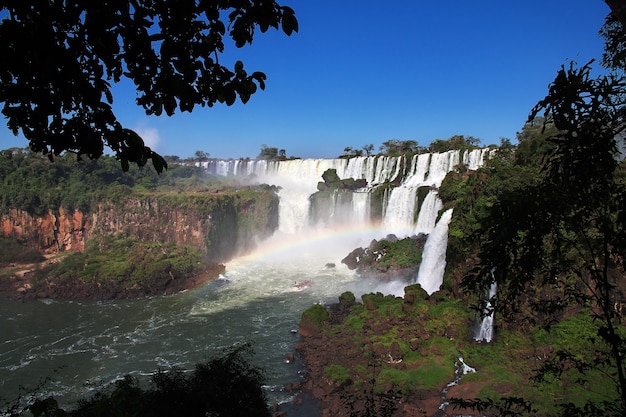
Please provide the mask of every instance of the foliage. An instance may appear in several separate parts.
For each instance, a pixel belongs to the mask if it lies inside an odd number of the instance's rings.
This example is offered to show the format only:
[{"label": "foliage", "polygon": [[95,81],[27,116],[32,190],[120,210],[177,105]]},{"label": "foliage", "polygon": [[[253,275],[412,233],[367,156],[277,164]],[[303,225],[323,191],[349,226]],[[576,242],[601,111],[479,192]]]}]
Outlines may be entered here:
[{"label": "foliage", "polygon": [[333,364],[325,368],[324,371],[325,376],[334,384],[342,385],[350,382],[350,375],[347,369],[340,365]]},{"label": "foliage", "polygon": [[[63,416],[100,417],[127,415],[174,416],[172,415],[225,417],[248,416],[270,416],[263,388],[264,378],[262,370],[249,363],[252,351],[248,343],[228,349],[222,357],[210,359],[205,363],[197,364],[193,372],[186,373],[179,369],[160,370],[152,377],[150,388],[143,388],[136,379],[128,375],[117,381],[111,389],[98,392],[91,397],[80,401],[76,409],[68,411],[61,409],[52,397],[35,402],[29,409],[35,417]],[[12,413],[11,417],[26,415],[25,413]]]},{"label": "foliage", "polygon": [[610,13],[607,17],[603,26],[600,31],[601,36],[605,39],[605,50],[601,62],[604,67],[618,70],[626,68],[626,32],[624,29],[623,22],[620,22],[616,14]]},{"label": "foliage", "polygon": [[392,241],[386,240],[380,240],[374,249],[374,253],[380,253],[378,261],[377,269],[383,270],[414,267],[420,264],[422,260],[423,249],[417,239],[409,238]]},{"label": "foliage", "polygon": [[420,149],[417,141],[413,140],[406,140],[392,139],[383,142],[379,149],[381,154],[389,156],[397,156],[414,153],[418,152]]},{"label": "foliage", "polygon": [[418,267],[422,260],[424,242],[426,238],[407,237],[402,239],[398,239],[393,236],[386,239],[377,240],[373,240],[367,248],[357,248],[341,261],[351,269],[356,269],[363,274],[380,272],[395,271],[405,269],[414,269]]},{"label": "foliage", "polygon": [[433,140],[429,147],[429,151],[435,153],[441,153],[446,152],[452,150],[463,150],[476,148],[480,143],[480,139],[470,136],[459,135],[455,135],[446,140],[438,139]]},{"label": "foliage", "polygon": [[[573,64],[567,69],[562,67],[550,88],[548,96],[532,110],[530,120],[543,111],[543,129],[531,141],[544,144],[536,148],[545,153],[542,158],[517,158],[515,163],[499,162],[476,174],[477,179],[467,181],[467,186],[477,183],[482,184],[475,194],[465,188],[464,193],[453,189],[451,193],[466,198],[472,196],[474,203],[486,198],[489,204],[469,204],[465,218],[474,218],[466,223],[475,225],[474,231],[461,224],[457,233],[477,245],[480,264],[464,281],[465,288],[477,294],[485,293],[494,278],[498,284],[498,297],[496,309],[502,316],[526,320],[556,331],[562,327],[556,324],[588,307],[587,311],[597,324],[592,333],[586,335],[575,329],[569,329],[585,343],[594,345],[593,355],[581,355],[585,345],[571,344],[556,352],[552,365],[540,368],[540,375],[567,375],[577,371],[578,385],[596,379],[596,371],[601,370],[609,375],[621,398],[619,409],[626,410],[626,370],[623,358],[626,347],[620,313],[624,292],[623,265],[626,243],[624,223],[626,219],[625,200],[624,165],[617,157],[616,139],[623,130],[625,80],[609,75],[596,79],[590,78],[590,64],[576,69]],[[501,170],[514,175],[515,186],[506,186],[495,174]],[[488,193],[490,184],[495,184],[494,193]],[[476,216],[475,211],[479,207],[485,212]],[[532,174],[524,178],[524,171]]]},{"label": "foliage", "polygon": [[93,159],[102,157],[105,145],[112,149],[126,171],[131,162],[143,167],[149,159],[158,173],[168,166],[166,161],[148,147],[137,133],[121,125],[112,110],[113,97],[110,82],[118,83],[125,77],[134,83],[138,93],[136,102],[150,115],[173,114],[178,110],[191,112],[196,105],[212,107],[217,102],[232,105],[238,97],[245,104],[259,88],[264,89],[266,76],[261,72],[247,73],[241,61],[236,61],[232,69],[221,64],[219,56],[224,53],[226,31],[238,49],[252,42],[257,28],[264,32],[271,28],[280,28],[287,36],[299,30],[293,9],[272,1],[191,1],[173,8],[166,0],[150,1],[141,0],[130,3],[70,2],[5,2],[0,10],[3,16],[0,26],[0,102],[5,103],[1,113],[7,118],[7,126],[16,135],[20,130],[28,140],[33,151],[56,156],[66,151],[73,151]]},{"label": "foliage", "polygon": [[144,242],[122,235],[108,235],[98,237],[89,241],[84,252],[68,254],[62,262],[54,263],[36,272],[36,280],[40,280],[50,276],[58,277],[62,280],[79,279],[86,282],[95,281],[105,282],[109,281],[118,282],[125,288],[129,288],[136,284],[148,288],[152,283],[172,279],[180,279],[186,276],[190,276],[202,270],[205,266],[204,257],[200,249],[194,246],[178,246],[174,243],[152,243]]},{"label": "foliage", "polygon": [[[345,351],[333,355],[336,364],[341,364],[341,369],[335,367],[333,374],[342,376],[341,381],[350,381],[357,386],[371,378],[370,369],[373,364],[378,370],[374,387],[377,394],[385,394],[392,385],[392,390],[410,396],[419,390],[445,386],[451,380],[453,372],[452,366],[458,355],[455,344],[447,337],[424,338],[424,334],[431,331],[425,328],[424,324],[443,311],[454,311],[453,302],[447,301],[440,304],[430,305],[423,299],[415,298],[413,302],[409,303],[401,298],[380,293],[372,293],[362,295],[362,304],[358,303],[346,311],[340,322],[326,321],[322,327],[323,331],[332,334],[341,334],[343,338],[353,341],[354,346],[346,346]],[[440,331],[446,326],[451,334],[458,334],[462,327],[466,326],[465,321],[451,316],[439,317]],[[345,362],[340,359],[344,355],[351,358]],[[354,358],[360,358],[355,365]],[[467,317],[467,309],[463,316]],[[343,365],[350,362],[350,366]],[[403,363],[399,367],[396,363]],[[370,330],[377,329],[376,333]],[[331,371],[326,369],[327,374]]]},{"label": "foliage", "polygon": [[329,314],[325,307],[319,304],[314,304],[302,313],[302,321],[316,325],[318,327],[322,325],[326,321],[330,318]]},{"label": "foliage", "polygon": [[258,159],[275,159],[278,155],[278,148],[274,147],[270,147],[264,144],[261,147],[261,149],[260,153],[257,158]]},{"label": "foliage", "polygon": [[171,164],[168,170],[160,175],[149,169],[133,167],[126,173],[122,172],[115,158],[106,155],[97,160],[81,160],[71,153],[60,156],[52,163],[41,155],[28,150],[16,148],[0,151],[0,213],[6,213],[11,209],[18,209],[39,216],[61,207],[69,211],[78,210],[86,213],[95,209],[101,201],[119,202],[134,192],[151,191],[158,189],[162,192],[171,192],[219,190],[237,184],[228,178],[211,177],[198,167],[181,163]]},{"label": "foliage", "polygon": [[346,291],[339,296],[339,304],[345,307],[351,307],[356,303],[356,299],[355,295],[351,292],[350,291]]},{"label": "foliage", "polygon": [[24,244],[12,239],[0,238],[0,265],[8,263],[35,263],[43,261],[45,259],[38,250],[29,248]]}]

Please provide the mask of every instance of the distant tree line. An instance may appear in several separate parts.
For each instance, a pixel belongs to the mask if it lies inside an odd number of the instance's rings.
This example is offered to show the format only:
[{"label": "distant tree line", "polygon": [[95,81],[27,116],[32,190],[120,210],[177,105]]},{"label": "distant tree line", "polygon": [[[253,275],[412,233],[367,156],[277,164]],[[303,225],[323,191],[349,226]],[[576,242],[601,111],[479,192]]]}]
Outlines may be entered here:
[{"label": "distant tree line", "polygon": [[[481,140],[472,136],[456,135],[445,140],[441,139],[436,139],[427,147],[420,146],[416,140],[409,140],[391,139],[383,142],[379,147],[378,155],[393,156],[421,153],[439,153],[451,150],[461,150],[477,148],[480,144]],[[366,144],[360,148],[356,148],[349,146],[345,148],[340,158],[347,158],[365,156],[369,156],[373,154],[374,144]]]},{"label": "distant tree line", "polygon": [[52,163],[46,156],[26,149],[14,148],[0,151],[0,212],[4,213],[13,208],[24,210],[34,215],[44,214],[51,208],[63,207],[69,210],[89,211],[97,202],[106,199],[115,199],[128,194],[131,190],[144,191],[173,188],[178,190],[202,187],[208,183],[208,176],[201,168],[183,164],[172,164],[168,170],[159,175],[148,167],[131,166],[128,172],[121,171],[117,158],[106,155],[97,160],[82,160],[72,153],[57,156]]}]

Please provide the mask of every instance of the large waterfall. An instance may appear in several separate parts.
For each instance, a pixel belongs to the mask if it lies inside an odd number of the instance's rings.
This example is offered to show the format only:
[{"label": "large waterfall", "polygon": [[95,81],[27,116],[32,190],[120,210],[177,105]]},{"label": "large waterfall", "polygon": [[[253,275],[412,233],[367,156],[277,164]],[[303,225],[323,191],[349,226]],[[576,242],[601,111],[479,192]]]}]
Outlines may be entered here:
[{"label": "large waterfall", "polygon": [[[353,227],[372,228],[376,222],[371,216],[372,194],[378,187],[394,184],[385,191],[381,209],[380,232],[386,234],[392,233],[401,238],[420,233],[429,234],[434,229],[437,217],[442,206],[436,191],[447,174],[462,163],[469,169],[475,170],[483,164],[489,148],[464,151],[453,150],[448,152],[416,155],[411,157],[367,156],[344,159],[299,159],[280,161],[250,160],[211,160],[201,164],[211,174],[253,178],[258,181],[280,186],[279,231],[288,234],[298,233],[309,226],[309,197],[317,191],[317,185],[322,179],[322,174],[329,169],[335,169],[340,179],[363,179],[368,184],[364,188],[353,192],[350,204],[338,200],[332,212],[342,219],[342,227]],[[423,186],[431,189],[422,201],[418,201],[418,191]]]}]

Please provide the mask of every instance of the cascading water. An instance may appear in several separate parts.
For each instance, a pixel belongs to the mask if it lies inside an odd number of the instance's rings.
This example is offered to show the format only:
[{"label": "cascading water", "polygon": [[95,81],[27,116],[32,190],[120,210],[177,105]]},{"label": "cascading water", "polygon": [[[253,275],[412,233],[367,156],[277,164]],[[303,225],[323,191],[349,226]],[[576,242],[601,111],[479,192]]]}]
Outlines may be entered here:
[{"label": "cascading water", "polygon": [[422,233],[426,234],[430,234],[435,227],[437,216],[443,205],[438,196],[438,193],[436,189],[431,189],[424,200],[421,206],[415,230],[416,234]]},{"label": "cascading water", "polygon": [[[433,229],[438,210],[442,209],[436,191],[447,174],[462,162],[470,169],[476,169],[482,165],[490,149],[476,149],[462,152],[455,150],[439,153],[414,155],[410,160],[403,156],[368,156],[345,159],[299,159],[280,161],[250,160],[231,160],[227,161],[213,160],[200,163],[208,172],[218,175],[232,175],[242,177],[253,175],[255,180],[280,186],[279,230],[289,234],[298,232],[308,225],[309,205],[308,197],[317,191],[317,185],[326,169],[335,169],[339,178],[364,179],[367,183],[366,187],[353,193],[352,204],[330,211],[338,214],[340,210],[349,211],[338,217],[359,225],[367,224],[370,216],[369,197],[377,186],[395,181],[402,175],[403,179],[399,186],[392,188],[383,202],[382,213],[383,233],[396,233],[400,238],[417,233],[429,233]],[[429,193],[423,202],[417,200],[417,192],[420,187],[430,187],[434,190]]]},{"label": "cascading water", "polygon": [[[490,311],[492,306],[489,300],[484,311],[490,313],[483,318],[475,336],[473,340],[480,342],[485,342],[490,343],[493,337],[494,313],[493,311]],[[495,282],[491,285],[488,296],[490,300],[496,295],[497,289],[497,285]]]},{"label": "cascading water", "polygon": [[426,242],[423,253],[422,262],[420,265],[416,282],[430,295],[439,290],[443,281],[443,275],[445,271],[446,262],[445,258],[448,238],[448,227],[452,217],[453,209],[448,209],[442,215],[439,221],[432,232],[429,236]]},{"label": "cascading water", "polygon": [[[438,189],[447,174],[462,162],[471,170],[481,167],[490,149],[475,149],[462,152],[454,150],[441,153],[414,155],[409,162],[403,157],[373,156],[338,159],[271,161],[211,161],[203,164],[209,172],[222,175],[255,175],[258,180],[280,186],[279,231],[288,235],[302,232],[309,224],[309,196],[315,192],[324,172],[328,169],[335,169],[339,178],[366,179],[367,187],[352,193],[350,205],[335,196],[331,203],[334,207],[329,212],[334,218],[324,224],[328,225],[365,228],[372,225],[370,217],[370,198],[372,190],[381,184],[397,180],[403,171],[403,181],[397,186],[385,191],[382,201],[382,225],[379,231],[383,236],[392,233],[401,238],[421,233],[429,234],[423,255],[423,260],[417,280],[430,295],[440,288],[445,267],[445,256],[447,241],[447,232],[452,212],[445,212],[436,226],[436,219],[443,205],[438,195]],[[418,201],[418,191],[420,187],[431,187],[423,202]]]}]

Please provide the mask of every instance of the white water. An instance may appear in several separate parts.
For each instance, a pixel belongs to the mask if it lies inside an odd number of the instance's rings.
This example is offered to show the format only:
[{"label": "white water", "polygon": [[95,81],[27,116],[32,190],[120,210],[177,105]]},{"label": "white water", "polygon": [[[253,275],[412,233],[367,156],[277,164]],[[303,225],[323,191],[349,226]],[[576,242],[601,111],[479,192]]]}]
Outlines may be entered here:
[{"label": "white water", "polygon": [[443,205],[440,199],[439,199],[437,190],[431,189],[424,200],[421,206],[415,229],[416,234],[422,233],[426,234],[430,234],[434,228],[439,211],[442,209]]},{"label": "white water", "polygon": [[442,215],[439,221],[428,238],[424,248],[422,262],[420,266],[416,282],[430,295],[439,290],[443,281],[443,275],[445,271],[446,262],[445,258],[448,238],[448,226],[452,217],[452,209],[448,209]]},{"label": "white water", "polygon": [[[201,163],[209,172],[220,175],[253,176],[254,180],[280,186],[279,231],[288,234],[298,233],[309,225],[309,196],[317,191],[317,183],[322,181],[322,174],[328,169],[335,169],[339,178],[365,179],[368,185],[352,194],[352,203],[346,206],[337,204],[333,211],[334,217],[341,220],[341,226],[371,226],[369,194],[378,186],[395,180],[405,171],[404,178],[400,185],[391,189],[383,203],[382,236],[392,233],[402,238],[418,233],[429,233],[433,230],[441,204],[436,191],[447,174],[463,162],[469,169],[476,169],[482,165],[490,150],[485,148],[462,152],[458,151],[416,155],[408,159],[404,157],[368,156],[345,159],[299,159],[283,161],[241,161],[233,160],[225,161],[215,160]],[[424,201],[417,201],[417,192],[420,187],[432,187]]]},{"label": "white water", "polygon": [[[489,314],[482,319],[481,324],[474,338],[475,341],[484,342],[488,343],[492,341],[493,335],[494,316],[494,312],[492,310]],[[491,285],[488,296],[490,301],[496,294],[497,290],[497,285],[495,282]],[[489,311],[493,305],[488,300],[485,311]]]}]

